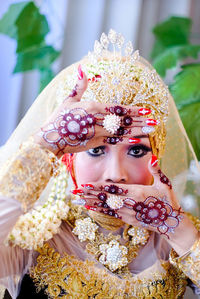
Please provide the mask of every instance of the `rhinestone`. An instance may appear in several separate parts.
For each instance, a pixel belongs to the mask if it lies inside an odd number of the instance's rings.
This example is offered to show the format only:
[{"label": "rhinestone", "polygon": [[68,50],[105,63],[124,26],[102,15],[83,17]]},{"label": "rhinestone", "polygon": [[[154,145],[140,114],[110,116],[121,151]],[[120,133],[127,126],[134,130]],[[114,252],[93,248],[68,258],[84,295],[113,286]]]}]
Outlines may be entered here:
[{"label": "rhinestone", "polygon": [[124,39],[123,35],[119,33],[117,36],[117,38],[116,43],[119,48],[121,48],[124,43]]},{"label": "rhinestone", "polygon": [[153,127],[142,127],[142,132],[146,134],[147,134],[151,133],[155,131],[155,128]]},{"label": "rhinestone", "polygon": [[61,121],[60,124],[60,125],[64,127],[66,124],[66,122],[65,121]]},{"label": "rhinestone", "polygon": [[106,193],[99,193],[98,195],[98,199],[104,201],[108,198],[107,197]]},{"label": "rhinestone", "polygon": [[151,218],[157,218],[159,215],[159,211],[156,209],[150,209],[148,212],[148,216]]},{"label": "rhinestone", "polygon": [[133,121],[131,117],[129,116],[125,116],[123,120],[124,125],[126,126],[130,126],[131,125]]},{"label": "rhinestone", "polygon": [[102,51],[102,46],[99,42],[99,41],[96,40],[94,44],[94,50],[95,54],[100,55]]},{"label": "rhinestone", "polygon": [[70,133],[69,138],[71,140],[75,140],[76,138],[76,136],[75,135],[71,135]]},{"label": "rhinestone", "polygon": [[108,34],[108,37],[111,43],[115,44],[117,39],[117,33],[112,29],[111,28]]},{"label": "rhinestone", "polygon": [[109,193],[116,194],[118,193],[118,187],[114,185],[110,185],[108,191]]},{"label": "rhinestone", "polygon": [[109,42],[107,35],[104,33],[103,32],[100,38],[101,45],[106,49],[107,49]]},{"label": "rhinestone", "polygon": [[80,126],[77,122],[72,120],[72,121],[69,122],[67,126],[68,131],[72,133],[76,133],[80,132]]},{"label": "rhinestone", "polygon": [[130,40],[129,43],[128,41],[125,47],[125,50],[124,51],[126,56],[130,56],[133,52],[133,48],[132,43]]},{"label": "rhinestone", "polygon": [[61,133],[66,134],[68,132],[64,129],[65,128],[61,129]]},{"label": "rhinestone", "polygon": [[85,128],[82,130],[82,134],[87,134],[88,132],[87,128]]},{"label": "rhinestone", "polygon": [[124,203],[123,199],[121,197],[114,195],[110,195],[112,196],[109,196],[107,200],[106,201],[106,202],[111,209],[119,209],[123,207],[123,203]]},{"label": "rhinestone", "polygon": [[120,79],[116,77],[115,76],[112,80],[112,84],[115,85],[119,85],[120,83]]}]

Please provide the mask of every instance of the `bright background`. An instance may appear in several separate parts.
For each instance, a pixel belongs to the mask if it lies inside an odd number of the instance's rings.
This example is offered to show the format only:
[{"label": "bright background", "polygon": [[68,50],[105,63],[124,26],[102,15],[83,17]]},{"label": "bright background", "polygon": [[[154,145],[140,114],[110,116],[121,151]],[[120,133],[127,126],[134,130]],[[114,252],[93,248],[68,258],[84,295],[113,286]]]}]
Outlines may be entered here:
[{"label": "bright background", "polygon": [[[93,48],[94,40],[99,38],[102,32],[108,33],[110,28],[122,33],[126,40],[131,40],[135,48],[140,50],[140,54],[145,58],[149,59],[150,54],[154,40],[151,30],[155,25],[173,15],[190,17],[193,21],[193,26],[192,31],[195,37],[200,27],[200,0],[35,0],[36,5],[40,6],[40,10],[47,17],[50,27],[50,32],[47,37],[48,42],[59,50],[62,49],[62,54],[56,62],[54,68],[56,73],[72,63],[82,58],[87,52]],[[13,75],[12,72],[16,62],[16,45],[15,41],[4,35],[0,35],[0,146],[4,144],[18,123],[24,115],[36,97],[38,92],[39,79],[38,72],[34,71]],[[16,0],[0,0],[0,18],[7,10],[10,4],[20,2]],[[198,297],[192,295],[191,291],[188,291],[184,298],[191,299]]]},{"label": "bright background", "polygon": [[[200,0],[35,0],[36,5],[40,7],[41,12],[45,14],[48,20],[50,27],[50,32],[47,37],[48,42],[54,46],[59,50],[62,49],[62,54],[56,62],[54,68],[56,73],[70,64],[78,60],[93,48],[94,40],[99,38],[102,32],[108,33],[110,28],[122,33],[126,40],[132,40],[135,49],[140,49],[140,54],[148,60],[154,39],[151,29],[156,24],[172,15],[187,16],[193,18],[193,30],[194,34],[199,31],[200,25]],[[4,35],[0,34],[0,139],[0,146],[4,144],[18,123],[37,96],[39,79],[38,72],[34,71],[13,75],[12,71],[15,65],[16,59],[16,45],[15,41]],[[0,17],[6,12],[10,4],[20,2],[19,0],[0,0]]]}]

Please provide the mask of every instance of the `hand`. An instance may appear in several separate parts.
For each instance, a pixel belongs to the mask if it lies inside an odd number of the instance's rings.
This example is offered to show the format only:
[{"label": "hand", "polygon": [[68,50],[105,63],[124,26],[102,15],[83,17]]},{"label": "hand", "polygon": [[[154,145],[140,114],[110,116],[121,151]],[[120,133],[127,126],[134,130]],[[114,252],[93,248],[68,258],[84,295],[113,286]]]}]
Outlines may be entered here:
[{"label": "hand", "polygon": [[102,213],[119,218],[130,225],[146,227],[148,229],[163,234],[169,238],[169,233],[173,232],[178,227],[182,217],[180,205],[176,198],[169,180],[161,171],[157,163],[156,157],[152,155],[152,158],[149,162],[149,169],[154,179],[153,185],[131,185],[121,184],[109,185],[93,184],[85,185],[82,189],[73,191],[74,194],[79,194],[85,201],[85,207],[94,211]]},{"label": "hand", "polygon": [[78,80],[76,85],[70,94],[56,110],[42,127],[41,130],[34,135],[35,141],[51,151],[58,157],[62,156],[65,153],[70,153],[82,151],[99,146],[105,143],[115,144],[123,140],[124,136],[127,138],[131,137],[131,127],[146,127],[159,124],[156,120],[144,118],[144,115],[150,114],[151,110],[138,107],[133,107],[130,109],[124,106],[114,106],[93,102],[81,101],[82,96],[86,89],[89,81],[79,65],[78,74]]}]

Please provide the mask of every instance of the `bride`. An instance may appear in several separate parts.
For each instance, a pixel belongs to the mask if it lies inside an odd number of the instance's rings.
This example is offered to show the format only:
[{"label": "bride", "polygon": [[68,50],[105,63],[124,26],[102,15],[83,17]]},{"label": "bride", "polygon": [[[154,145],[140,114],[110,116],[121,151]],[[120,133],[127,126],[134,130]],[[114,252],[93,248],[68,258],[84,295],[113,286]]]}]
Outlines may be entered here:
[{"label": "bride", "polygon": [[[95,42],[94,51],[77,63],[63,70],[44,90],[30,109],[0,153],[2,167],[0,174],[0,222],[1,226],[0,241],[0,283],[5,286],[13,298],[183,298],[187,283],[195,290],[200,286],[200,243],[198,230],[200,226],[198,219],[183,211],[179,202],[188,189],[187,172],[191,160],[196,160],[194,153],[167,88],[152,67],[134,51],[130,42],[126,44],[122,35],[110,30],[108,36],[103,33],[99,42]],[[69,185],[72,178],[73,187]]]}]

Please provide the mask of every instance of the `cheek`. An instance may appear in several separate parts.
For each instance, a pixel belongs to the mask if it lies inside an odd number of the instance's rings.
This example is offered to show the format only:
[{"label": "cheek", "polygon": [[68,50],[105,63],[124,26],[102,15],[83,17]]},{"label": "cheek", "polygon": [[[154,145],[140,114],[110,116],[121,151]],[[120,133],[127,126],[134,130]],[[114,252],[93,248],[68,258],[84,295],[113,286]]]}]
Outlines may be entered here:
[{"label": "cheek", "polygon": [[134,159],[134,163],[129,164],[128,170],[129,174],[129,178],[132,184],[139,184],[146,185],[150,185],[152,182],[153,181],[152,176],[148,169],[148,163],[151,156],[152,155],[147,155],[145,158],[141,159]]},{"label": "cheek", "polygon": [[105,163],[89,156],[88,155],[87,153],[83,152],[76,154],[76,157],[74,163],[74,167],[77,184],[80,185],[86,183],[95,182],[101,179],[103,172],[103,167],[105,166],[101,165]]}]

